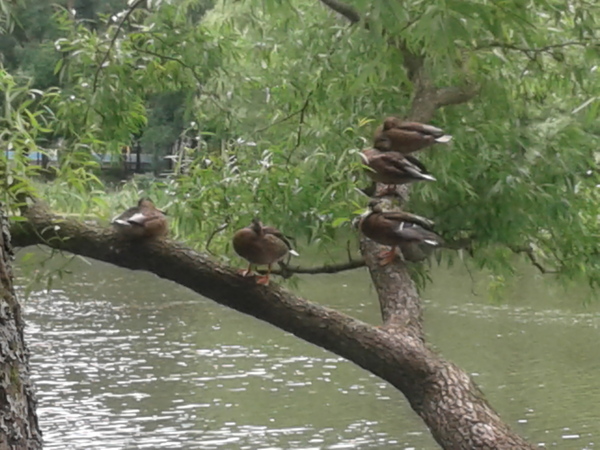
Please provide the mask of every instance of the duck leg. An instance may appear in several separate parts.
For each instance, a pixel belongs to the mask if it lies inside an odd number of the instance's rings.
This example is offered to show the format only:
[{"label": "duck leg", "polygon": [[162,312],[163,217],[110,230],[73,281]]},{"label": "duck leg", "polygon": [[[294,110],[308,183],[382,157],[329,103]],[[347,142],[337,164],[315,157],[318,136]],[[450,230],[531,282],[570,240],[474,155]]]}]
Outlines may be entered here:
[{"label": "duck leg", "polygon": [[397,194],[396,187],[398,187],[394,184],[390,184],[392,185],[387,185],[385,192],[385,195],[395,195]]},{"label": "duck leg", "polygon": [[259,284],[264,285],[268,285],[269,283],[269,278],[271,271],[271,264],[268,265],[268,266],[266,275],[258,277],[256,280],[256,283]]},{"label": "duck leg", "polygon": [[397,193],[396,189],[396,185],[391,185],[387,184],[389,185],[385,185],[385,188],[381,189],[377,194],[375,197],[379,198],[382,197],[389,195],[396,195]]},{"label": "duck leg", "polygon": [[392,246],[391,250],[387,251],[381,251],[378,255],[378,257],[382,259],[378,262],[380,266],[384,266],[390,264],[395,259],[397,255],[396,248],[395,246]]},{"label": "duck leg", "polygon": [[242,269],[238,270],[238,273],[244,277],[251,276],[252,274],[252,264],[250,263],[247,269]]}]

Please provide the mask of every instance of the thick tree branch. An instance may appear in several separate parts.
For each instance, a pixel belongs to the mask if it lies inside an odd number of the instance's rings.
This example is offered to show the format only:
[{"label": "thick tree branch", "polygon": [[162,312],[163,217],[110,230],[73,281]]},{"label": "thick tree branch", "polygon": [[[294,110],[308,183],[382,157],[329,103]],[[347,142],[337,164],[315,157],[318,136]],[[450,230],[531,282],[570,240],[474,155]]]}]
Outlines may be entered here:
[{"label": "thick tree branch", "polygon": [[440,357],[427,347],[418,336],[410,333],[392,333],[298,297],[280,287],[258,285],[252,278],[245,278],[179,243],[168,240],[133,243],[120,240],[114,231],[54,216],[38,203],[27,212],[28,222],[16,222],[11,229],[15,246],[42,244],[135,270],[145,270],[186,287],[219,303],[272,324],[305,340],[329,350],[349,360],[389,382],[403,392],[412,407],[428,425],[434,437],[443,448],[486,449],[519,449],[532,448],[506,426],[488,404],[466,373]]},{"label": "thick tree branch", "polygon": [[[403,262],[398,261],[383,268],[379,266],[376,254],[382,247],[363,237],[361,241],[361,250],[378,293],[383,319],[386,327],[401,332],[403,330],[421,338],[423,334],[421,302],[415,286]],[[409,78],[414,86],[414,92],[409,119],[424,122],[430,121],[438,108],[466,102],[477,95],[478,89],[472,86],[436,88],[425,70],[425,55],[410,50],[403,39],[395,35],[389,39],[391,45],[395,45],[403,56],[403,64]],[[338,0],[321,0],[321,2],[345,17],[353,24],[360,21],[360,16],[355,9]],[[398,188],[400,199],[408,199],[408,188]]]}]

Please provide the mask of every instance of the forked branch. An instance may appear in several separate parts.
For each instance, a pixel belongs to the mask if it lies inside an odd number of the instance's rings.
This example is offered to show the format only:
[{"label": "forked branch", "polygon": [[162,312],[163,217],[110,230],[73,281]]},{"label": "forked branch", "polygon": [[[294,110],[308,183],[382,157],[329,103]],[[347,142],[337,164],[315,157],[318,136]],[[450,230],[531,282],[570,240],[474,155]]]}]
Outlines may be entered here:
[{"label": "forked branch", "polygon": [[491,448],[512,448],[527,449],[532,447],[510,430],[488,404],[467,374],[432,351],[418,336],[403,329],[401,333],[365,323],[340,312],[305,300],[280,287],[258,285],[253,279],[240,276],[230,268],[217,263],[177,242],[166,240],[139,242],[122,241],[112,230],[57,217],[37,203],[26,212],[27,222],[16,222],[11,228],[14,245],[21,246],[48,243],[51,247],[110,263],[125,268],[148,271],[186,287],[223,305],[258,318],[345,358],[387,381],[403,392],[412,408],[422,418],[441,447],[478,449]]}]

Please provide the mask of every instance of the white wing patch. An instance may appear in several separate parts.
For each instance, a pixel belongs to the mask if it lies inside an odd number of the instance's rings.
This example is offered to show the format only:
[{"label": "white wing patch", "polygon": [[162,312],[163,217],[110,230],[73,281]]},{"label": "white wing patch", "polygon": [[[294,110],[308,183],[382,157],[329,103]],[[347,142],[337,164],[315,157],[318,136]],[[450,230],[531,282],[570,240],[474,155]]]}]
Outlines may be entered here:
[{"label": "white wing patch", "polygon": [[145,222],[146,218],[146,217],[144,214],[140,213],[135,213],[128,219],[126,220],[131,223],[132,222],[139,224],[143,224]]},{"label": "white wing patch", "polygon": [[403,230],[405,226],[405,222],[400,222],[398,226],[396,227],[396,231],[398,232]]},{"label": "white wing patch", "polygon": [[446,143],[452,140],[452,136],[450,135],[444,135],[440,137],[435,139],[436,142],[441,143]]}]

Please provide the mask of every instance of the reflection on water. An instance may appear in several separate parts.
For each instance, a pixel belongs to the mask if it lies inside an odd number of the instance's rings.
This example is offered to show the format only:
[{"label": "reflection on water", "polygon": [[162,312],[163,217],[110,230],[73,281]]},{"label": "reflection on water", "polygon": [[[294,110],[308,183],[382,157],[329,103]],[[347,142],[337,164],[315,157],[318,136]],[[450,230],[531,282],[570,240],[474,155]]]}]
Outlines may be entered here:
[{"label": "reflection on water", "polygon": [[[92,266],[77,262],[72,276],[64,278],[52,292],[35,291],[24,303],[33,374],[38,392],[38,409],[47,449],[335,449],[368,448],[437,449],[427,429],[411,410],[402,396],[387,384],[345,360],[257,320],[218,305],[172,283],[143,272],[133,272],[94,262]],[[440,271],[434,275],[435,284],[426,292],[426,328],[432,343],[471,374],[503,417],[522,434],[548,448],[583,449],[600,445],[600,395],[597,376],[600,370],[600,358],[594,357],[600,317],[596,310],[577,309],[578,298],[550,298],[538,281],[537,299],[529,298],[517,305],[491,305],[484,296],[472,297],[465,273]],[[297,291],[309,298],[377,324],[378,308],[366,273],[360,270],[334,276],[318,276],[302,279]]]}]

